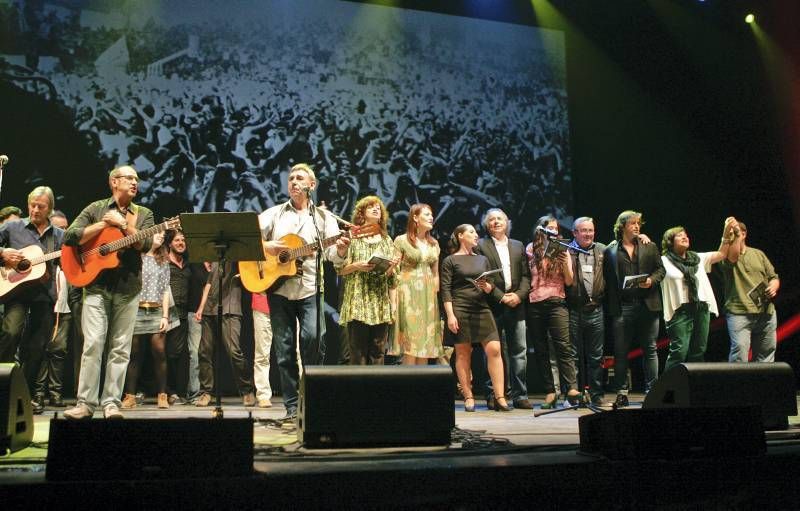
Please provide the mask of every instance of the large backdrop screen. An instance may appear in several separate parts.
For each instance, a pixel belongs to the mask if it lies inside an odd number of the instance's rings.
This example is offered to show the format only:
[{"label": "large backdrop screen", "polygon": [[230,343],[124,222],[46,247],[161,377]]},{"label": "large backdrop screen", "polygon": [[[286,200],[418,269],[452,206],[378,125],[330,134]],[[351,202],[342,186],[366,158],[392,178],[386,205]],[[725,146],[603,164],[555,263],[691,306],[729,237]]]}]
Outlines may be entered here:
[{"label": "large backdrop screen", "polygon": [[[367,194],[379,195],[387,205],[395,235],[404,229],[408,207],[417,201],[432,205],[436,219],[436,236],[443,237],[458,223],[478,223],[486,209],[499,206],[510,214],[516,237],[529,240],[534,219],[547,212],[567,221],[571,218],[571,188],[564,42],[563,33],[533,27],[366,4],[323,0],[253,1],[194,0],[148,1],[0,1],[4,36],[0,40],[4,63],[27,68],[53,85],[45,88],[38,81],[18,84],[48,96],[64,110],[103,172],[120,163],[132,162],[142,177],[139,200],[163,216],[182,211],[260,211],[286,199],[286,174],[292,163],[308,162],[318,172],[318,198],[334,212],[349,219],[354,201]],[[68,203],[83,205],[92,200],[80,183],[73,190],[56,190]],[[49,169],[37,169],[29,178],[47,182]]]}]

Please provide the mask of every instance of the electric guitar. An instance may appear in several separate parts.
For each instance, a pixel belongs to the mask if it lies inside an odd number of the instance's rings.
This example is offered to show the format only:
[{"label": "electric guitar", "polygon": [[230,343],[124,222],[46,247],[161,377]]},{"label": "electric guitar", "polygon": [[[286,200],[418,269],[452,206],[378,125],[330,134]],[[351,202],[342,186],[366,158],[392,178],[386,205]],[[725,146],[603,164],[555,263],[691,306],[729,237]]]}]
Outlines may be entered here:
[{"label": "electric guitar", "polygon": [[161,223],[140,231],[132,235],[124,236],[123,231],[116,227],[105,227],[97,237],[78,247],[64,245],[62,249],[61,266],[67,280],[71,284],[77,287],[84,287],[92,283],[102,271],[120,266],[120,261],[117,252],[120,250],[166,230],[180,228],[180,218],[176,216]]},{"label": "electric guitar", "polygon": [[31,245],[19,250],[23,253],[24,257],[13,269],[5,266],[0,267],[0,303],[4,303],[15,294],[25,288],[30,284],[44,281],[48,278],[47,267],[43,263],[61,256],[61,250],[45,254],[39,246],[35,245]]},{"label": "electric guitar", "polygon": [[[255,293],[260,293],[272,287],[278,279],[292,277],[298,274],[298,270],[302,265],[302,258],[310,255],[319,247],[319,243],[308,243],[302,238],[295,234],[288,234],[280,238],[288,247],[282,250],[276,255],[269,255],[264,248],[265,261],[239,261],[239,272],[242,285],[249,291]],[[352,226],[349,231],[343,231],[339,234],[322,240],[323,249],[335,244],[337,240],[343,236],[347,236],[351,238],[360,238],[380,233],[380,227],[376,224],[369,224],[361,226]]]}]

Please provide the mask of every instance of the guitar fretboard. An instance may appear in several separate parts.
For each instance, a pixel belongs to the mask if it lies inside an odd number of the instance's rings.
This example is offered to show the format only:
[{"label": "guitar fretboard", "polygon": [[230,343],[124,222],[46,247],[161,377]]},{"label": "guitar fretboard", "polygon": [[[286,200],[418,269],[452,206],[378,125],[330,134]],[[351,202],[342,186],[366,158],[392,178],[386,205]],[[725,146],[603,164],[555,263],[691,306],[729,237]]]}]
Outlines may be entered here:
[{"label": "guitar fretboard", "polygon": [[165,230],[169,229],[170,221],[166,221],[120,239],[94,248],[83,253],[85,255],[90,255],[98,253],[104,254],[117,251],[143,240]]},{"label": "guitar fretboard", "polygon": [[31,259],[30,261],[31,265],[37,265],[48,261],[54,259],[61,257],[61,250],[58,251],[53,252]]},{"label": "guitar fretboard", "polygon": [[[297,248],[289,250],[289,258],[291,260],[311,255],[318,246],[318,243],[310,243]],[[322,240],[323,249],[332,246],[344,233],[339,234]]]}]

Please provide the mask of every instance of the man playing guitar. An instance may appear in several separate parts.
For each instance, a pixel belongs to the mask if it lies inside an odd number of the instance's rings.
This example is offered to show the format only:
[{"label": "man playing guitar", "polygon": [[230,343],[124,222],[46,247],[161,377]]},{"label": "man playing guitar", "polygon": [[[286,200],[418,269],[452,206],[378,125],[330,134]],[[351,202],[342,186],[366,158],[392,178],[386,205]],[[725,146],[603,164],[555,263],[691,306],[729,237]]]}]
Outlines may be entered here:
[{"label": "man playing guitar", "polygon": [[[130,247],[119,252],[119,266],[103,270],[96,279],[85,287],[81,323],[84,339],[76,406],[63,412],[68,419],[90,419],[96,407],[102,405],[105,419],[123,418],[119,408],[122,389],[129,360],[133,329],[138,306],[138,295],[141,289],[141,252],[147,252],[152,244],[152,237],[146,237]],[[154,225],[153,212],[147,208],[132,202],[137,193],[138,175],[134,168],[126,165],[115,168],[109,173],[109,185],[113,196],[92,203],[83,210],[68,228],[63,243],[75,247],[92,242],[107,229],[118,229],[127,237]],[[107,339],[109,344],[102,395],[98,396],[100,368]]]},{"label": "man playing guitar", "polygon": [[[302,261],[302,274],[288,279],[268,294],[273,336],[287,417],[295,415],[297,407],[299,370],[295,342],[295,323],[299,321],[300,352],[303,364],[319,364],[324,362],[325,348],[324,339],[317,347],[316,342],[317,301],[316,294],[316,270],[315,257],[311,256]],[[265,242],[263,247],[268,254],[275,255],[289,247],[281,239],[284,235],[295,234],[310,242],[317,239],[317,230],[321,238],[329,238],[337,235],[340,231],[334,218],[326,211],[319,207],[311,217],[309,195],[316,185],[315,174],[309,166],[303,163],[292,166],[287,181],[287,190],[290,200],[267,210],[260,215],[259,220]],[[325,258],[335,263],[341,263],[348,250],[349,239],[341,236],[334,245],[325,250]]]},{"label": "man playing guitar", "polygon": [[[54,323],[53,309],[56,297],[56,293],[53,276],[55,271],[44,272],[44,277],[31,282],[25,287],[20,286],[15,294],[5,304],[5,310],[0,333],[0,362],[13,362],[16,349],[20,349],[23,370],[30,389],[36,377],[46,343],[52,334]],[[30,263],[21,249],[34,245],[43,252],[52,252],[60,250],[64,236],[64,230],[51,225],[49,217],[54,207],[54,194],[50,187],[38,186],[28,196],[28,218],[6,221],[0,228],[0,258],[3,266],[0,270],[2,278],[12,272],[18,275],[24,275],[26,271],[31,269]],[[20,339],[29,313],[31,333],[26,336],[27,342],[20,346]],[[46,262],[47,267],[52,270],[52,262]]]}]

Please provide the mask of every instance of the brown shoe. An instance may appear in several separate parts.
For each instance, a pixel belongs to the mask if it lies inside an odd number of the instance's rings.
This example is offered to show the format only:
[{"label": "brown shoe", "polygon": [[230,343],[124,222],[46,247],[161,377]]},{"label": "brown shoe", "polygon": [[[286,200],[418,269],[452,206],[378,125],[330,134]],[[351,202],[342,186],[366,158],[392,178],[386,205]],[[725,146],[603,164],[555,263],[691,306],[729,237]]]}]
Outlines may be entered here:
[{"label": "brown shoe", "polygon": [[169,407],[168,397],[166,393],[159,393],[157,396],[157,407],[160,409],[168,409]]},{"label": "brown shoe", "polygon": [[123,398],[121,404],[121,408],[126,409],[131,409],[137,407],[136,399],[135,395],[126,393]]},{"label": "brown shoe", "polygon": [[258,400],[258,407],[261,408],[271,408],[272,404],[270,400],[268,399],[262,399]]},{"label": "brown shoe", "polygon": [[256,400],[255,395],[251,392],[249,393],[244,395],[242,399],[243,401],[243,405],[246,407],[252,407],[256,405]]},{"label": "brown shoe", "polygon": [[209,405],[211,401],[211,395],[207,393],[203,393],[197,398],[195,402],[195,406],[202,407],[210,406]]}]

